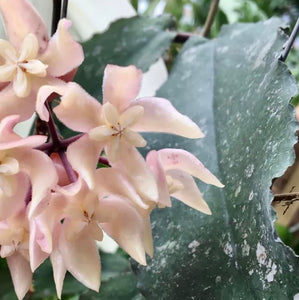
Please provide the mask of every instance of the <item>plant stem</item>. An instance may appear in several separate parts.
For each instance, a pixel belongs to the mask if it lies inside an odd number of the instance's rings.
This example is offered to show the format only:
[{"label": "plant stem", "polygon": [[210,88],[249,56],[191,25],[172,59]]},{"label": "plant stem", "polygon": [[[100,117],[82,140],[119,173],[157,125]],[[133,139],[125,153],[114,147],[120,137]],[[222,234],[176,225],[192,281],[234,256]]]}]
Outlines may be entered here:
[{"label": "plant stem", "polygon": [[51,31],[52,35],[56,32],[57,26],[59,21],[61,17],[61,0],[53,0],[53,4],[52,21],[52,26]]},{"label": "plant stem", "polygon": [[48,110],[49,114],[49,118],[48,125],[49,133],[52,139],[52,144],[54,148],[60,146],[60,140],[56,129],[54,119],[53,121],[52,111],[50,106],[47,100],[45,104]]},{"label": "plant stem", "polygon": [[[78,135],[65,139],[59,140],[59,146],[60,150],[66,149],[69,145],[77,140],[85,134],[78,134]],[[44,144],[40,146],[35,148],[36,149],[42,151],[48,151],[53,152],[55,151],[54,147],[54,143],[51,141],[49,142]]]},{"label": "plant stem", "polygon": [[73,183],[74,182],[77,180],[77,177],[68,160],[64,151],[65,150],[60,150],[58,153],[60,157],[62,163],[64,167],[70,181],[71,182]]},{"label": "plant stem", "polygon": [[284,62],[286,59],[289,53],[297,35],[299,31],[299,16],[298,18],[291,34],[287,42],[286,41],[285,47],[279,59],[280,61]]},{"label": "plant stem", "polygon": [[207,18],[203,28],[200,34],[204,37],[209,37],[211,28],[213,24],[215,18],[219,3],[219,0],[212,0]]},{"label": "plant stem", "polygon": [[290,193],[276,194],[275,193],[274,198],[272,202],[276,202],[287,201],[292,200],[296,198],[299,198],[299,193],[297,192],[292,192],[294,193]]},{"label": "plant stem", "polygon": [[68,0],[63,0],[63,4],[62,9],[61,18],[66,18],[67,14],[68,2]]}]

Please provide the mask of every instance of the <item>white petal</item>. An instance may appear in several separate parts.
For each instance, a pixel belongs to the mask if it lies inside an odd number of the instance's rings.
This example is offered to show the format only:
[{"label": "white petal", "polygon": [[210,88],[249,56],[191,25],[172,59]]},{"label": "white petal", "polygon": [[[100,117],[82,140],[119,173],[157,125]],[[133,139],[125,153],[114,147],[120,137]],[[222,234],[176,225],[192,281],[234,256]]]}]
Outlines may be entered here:
[{"label": "white petal", "polygon": [[43,64],[41,61],[33,59],[34,60],[29,60],[28,62],[24,63],[20,63],[19,66],[20,67],[25,69],[27,73],[29,73],[35,75],[39,77],[45,77],[47,74],[47,70],[46,72],[47,66],[48,65]]},{"label": "white petal", "polygon": [[99,141],[104,141],[108,139],[113,134],[115,134],[115,130],[111,129],[112,128],[105,126],[107,125],[102,125],[104,126],[99,126],[90,130],[89,132],[89,136],[92,140]]},{"label": "white petal", "polygon": [[18,97],[27,97],[29,94],[31,90],[30,78],[28,78],[26,74],[21,70],[23,69],[19,68],[17,69],[17,73],[13,81],[13,87],[14,91]]},{"label": "white petal", "polygon": [[11,81],[15,75],[17,69],[16,65],[4,65],[0,66],[0,82],[4,82]]},{"label": "white petal", "polygon": [[103,117],[105,122],[110,125],[118,127],[119,125],[119,119],[120,117],[118,112],[114,105],[113,106],[110,102],[106,102],[103,106],[102,109]]},{"label": "white petal", "polygon": [[146,146],[147,143],[140,134],[129,129],[126,129],[123,133],[123,138],[129,143],[136,147],[142,147]]},{"label": "white petal", "polygon": [[20,49],[20,56],[18,60],[19,62],[23,62],[24,60],[28,60],[35,59],[38,53],[39,47],[37,38],[34,34],[30,33],[24,39]]},{"label": "white petal", "polygon": [[134,124],[140,120],[144,113],[144,109],[142,106],[138,106],[138,105],[129,108],[122,113],[119,119],[122,128],[125,128],[133,124]]}]

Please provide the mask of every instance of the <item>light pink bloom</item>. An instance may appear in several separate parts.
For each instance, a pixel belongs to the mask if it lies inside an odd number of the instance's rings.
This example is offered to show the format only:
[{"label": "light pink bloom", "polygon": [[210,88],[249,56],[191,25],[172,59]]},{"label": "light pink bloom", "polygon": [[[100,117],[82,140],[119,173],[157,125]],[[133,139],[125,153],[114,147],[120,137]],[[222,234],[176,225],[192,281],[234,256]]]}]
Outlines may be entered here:
[{"label": "light pink bloom", "polygon": [[20,114],[22,119],[26,119],[31,116],[35,109],[36,94],[40,86],[49,84],[58,85],[62,85],[65,83],[59,78],[71,72],[81,64],[83,60],[83,54],[81,46],[74,40],[68,32],[71,22],[65,19],[60,20],[57,30],[53,37],[49,41],[46,25],[32,5],[25,0],[0,0],[0,8],[4,21],[9,40],[10,41],[0,40],[0,55],[3,62],[0,68],[0,82],[7,83],[7,85],[0,93],[0,119],[8,115],[15,114]]},{"label": "light pink bloom", "polygon": [[19,122],[19,116],[10,116],[3,119],[0,123],[0,220],[7,218],[13,213],[19,210],[23,205],[31,185],[32,191],[31,204],[29,212],[29,217],[43,206],[42,199],[44,202],[51,188],[55,187],[57,180],[57,175],[51,159],[45,154],[32,148],[41,145],[46,141],[47,137],[43,136],[31,136],[26,138],[22,138],[13,131],[14,126]]},{"label": "light pink bloom", "polygon": [[[140,89],[142,74],[140,70],[133,66],[123,67],[108,65],[105,70],[103,84],[103,105],[89,95],[78,85],[70,82],[67,86],[44,86],[39,90],[36,110],[43,121],[47,121],[49,116],[44,104],[49,95],[54,92],[62,95],[61,102],[54,110],[58,118],[66,125],[73,130],[88,133],[90,140],[84,137],[84,142],[79,140],[72,145],[79,154],[81,146],[86,149],[83,160],[88,162],[85,166],[86,174],[92,174],[91,170],[95,168],[94,163],[103,147],[111,165],[122,169],[134,184],[141,195],[153,201],[157,201],[158,194],[154,176],[148,168],[144,160],[135,147],[144,147],[147,143],[138,132],[162,132],[175,134],[190,138],[199,138],[204,136],[198,126],[186,116],[179,113],[168,100],[154,97],[135,100]],[[90,187],[92,187],[92,179],[85,177]],[[77,165],[83,165],[79,159]]]},{"label": "light pink bloom", "polygon": [[15,291],[17,295],[18,299],[22,299],[30,288],[32,284],[32,273],[30,268],[29,259],[29,227],[27,218],[24,207],[16,214],[11,216],[7,219],[0,222],[0,256],[7,259],[7,261],[14,286]]},{"label": "light pink bloom", "polygon": [[218,187],[223,187],[223,184],[207,169],[204,166],[193,154],[181,149],[163,149],[158,151],[153,150],[149,152],[146,158],[147,163],[155,174],[159,190],[159,205],[163,207],[167,206],[171,207],[170,195],[191,207],[207,214],[212,214],[207,204],[204,200],[192,176],[193,176],[208,184],[214,185]]},{"label": "light pink bloom", "polygon": [[103,236],[103,230],[107,233],[126,251],[136,260],[142,264],[146,264],[145,250],[152,254],[151,233],[148,229],[148,222],[135,207],[134,201],[140,201],[139,197],[130,185],[112,168],[102,168],[95,172],[96,187],[92,192],[80,176],[76,182],[67,186],[57,188],[56,192],[52,194],[48,207],[31,221],[30,234],[30,261],[32,270],[36,269],[46,257],[50,255],[58,297],[60,297],[66,271],[70,272],[74,277],[89,288],[98,291],[100,284],[100,260],[95,240],[101,240]]}]

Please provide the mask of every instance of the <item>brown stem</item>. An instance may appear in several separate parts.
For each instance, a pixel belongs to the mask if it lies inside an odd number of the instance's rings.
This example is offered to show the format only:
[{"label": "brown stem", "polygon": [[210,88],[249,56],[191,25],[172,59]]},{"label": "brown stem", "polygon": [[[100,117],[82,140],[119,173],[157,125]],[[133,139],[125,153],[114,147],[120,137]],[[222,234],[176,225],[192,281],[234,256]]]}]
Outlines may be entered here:
[{"label": "brown stem", "polygon": [[209,37],[211,28],[213,24],[215,18],[219,3],[219,0],[212,0],[207,18],[203,28],[200,34],[201,35],[204,37]]},{"label": "brown stem", "polygon": [[299,16],[297,20],[297,21],[289,38],[285,45],[285,47],[279,59],[280,61],[284,62],[286,59],[289,53],[297,35],[299,31]]},{"label": "brown stem", "polygon": [[299,193],[297,192],[293,192],[295,193],[291,193],[275,194],[274,197],[273,202],[289,201],[295,199],[295,198],[299,198]]}]

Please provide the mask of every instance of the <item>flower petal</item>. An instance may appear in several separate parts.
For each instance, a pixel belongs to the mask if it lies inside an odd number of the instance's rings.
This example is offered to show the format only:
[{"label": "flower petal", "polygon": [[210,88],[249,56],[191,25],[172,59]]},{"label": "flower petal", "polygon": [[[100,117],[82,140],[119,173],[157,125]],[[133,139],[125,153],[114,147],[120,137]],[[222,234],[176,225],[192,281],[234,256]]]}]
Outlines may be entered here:
[{"label": "flower petal", "polygon": [[20,117],[17,115],[10,115],[12,116],[5,117],[0,123],[0,150],[23,147],[23,146],[30,147],[36,147],[46,142],[47,138],[46,136],[30,136],[26,138],[22,138],[17,134],[13,131],[13,129],[18,122],[20,121]]},{"label": "flower petal", "polygon": [[31,60],[25,63],[20,63],[19,65],[20,67],[25,69],[27,73],[29,73],[35,75],[39,77],[44,77],[47,75],[47,71],[46,70],[48,66],[43,64],[41,61],[34,59]]},{"label": "flower petal", "polygon": [[39,206],[42,206],[47,200],[45,197],[49,194],[50,190],[56,186],[58,179],[56,171],[52,161],[47,155],[42,152],[38,150],[30,149],[31,150],[22,149],[22,151],[19,151],[15,156],[18,160],[20,164],[20,169],[28,175],[31,181],[32,187],[32,198],[30,207],[29,212],[29,219],[37,212]]},{"label": "flower petal", "polygon": [[20,56],[18,59],[19,62],[23,62],[24,60],[28,60],[35,59],[38,53],[39,47],[37,38],[34,34],[30,33],[25,37],[25,38],[22,43],[19,52],[20,52]]},{"label": "flower petal", "polygon": [[79,66],[83,62],[84,56],[82,46],[74,40],[68,31],[68,29],[71,25],[71,20],[61,19],[58,24],[58,27],[56,32],[50,40],[48,46],[46,50],[39,58],[41,61],[49,66],[47,71],[51,76],[55,77],[59,77],[66,74]]},{"label": "flower petal", "polygon": [[136,106],[142,106],[144,109],[144,114],[140,121],[134,124],[131,129],[136,131],[143,132],[162,132],[174,134],[189,138],[200,138],[204,137],[204,135],[198,126],[188,117],[178,112],[168,100],[161,98],[157,98],[152,97],[148,98],[142,98],[135,101],[131,103],[131,107]]},{"label": "flower petal", "polygon": [[16,75],[13,80],[13,87],[15,94],[19,97],[26,97],[30,94],[31,88],[31,81],[27,74],[19,67],[18,66]]},{"label": "flower petal", "polygon": [[16,188],[14,193],[10,196],[2,196],[1,193],[1,185],[0,188],[0,220],[3,220],[20,211],[24,206],[26,196],[30,186],[28,178],[24,173],[20,173],[15,176],[14,177],[16,181]]},{"label": "flower petal", "polygon": [[101,226],[107,234],[111,236],[128,254],[142,265],[146,265],[145,251],[144,246],[144,239],[145,223],[142,217],[134,207],[130,203],[127,199],[117,195],[111,195],[101,199],[99,208],[100,218],[103,222],[101,222]]},{"label": "flower petal", "polygon": [[95,179],[96,184],[95,189],[96,193],[102,197],[106,195],[114,194],[121,195],[129,199],[134,203],[144,209],[148,209],[148,205],[145,203],[143,201],[135,190],[131,183],[123,176],[119,170],[112,168],[101,168],[96,170]]},{"label": "flower petal", "polygon": [[49,119],[49,113],[45,105],[45,103],[50,95],[53,93],[56,93],[60,95],[63,95],[66,89],[66,85],[63,81],[57,80],[56,84],[54,85],[45,85],[41,87],[38,91],[37,96],[35,109],[41,120],[46,121],[46,123]]},{"label": "flower petal", "polygon": [[99,254],[94,240],[90,238],[90,236],[83,231],[76,239],[68,240],[65,239],[62,233],[59,244],[59,248],[63,256],[64,262],[67,269],[76,279],[92,290],[99,291],[101,270]]},{"label": "flower petal", "polygon": [[64,259],[61,253],[57,247],[56,249],[54,249],[50,256],[50,258],[53,270],[53,273],[58,299],[61,299],[61,296],[63,284],[65,276],[67,270],[64,261]]},{"label": "flower petal", "polygon": [[147,143],[145,139],[138,133],[129,129],[125,129],[123,133],[123,138],[130,144],[136,147],[142,147],[146,146]]},{"label": "flower petal", "polygon": [[146,162],[154,174],[157,182],[159,192],[159,196],[158,200],[160,205],[164,206],[171,207],[171,202],[166,179],[165,172],[161,163],[161,161],[157,151],[153,150],[147,154],[146,158]]},{"label": "flower petal", "polygon": [[10,272],[14,286],[15,291],[19,300],[24,298],[24,297],[30,288],[32,283],[32,273],[30,267],[29,261],[26,260],[20,253],[16,252],[14,254],[8,257],[7,258],[7,262]]},{"label": "flower petal", "polygon": [[110,103],[111,102],[107,102],[103,105],[102,110],[102,112],[105,123],[108,125],[116,126],[116,128],[119,124],[119,120],[120,116],[115,106]]},{"label": "flower petal", "polygon": [[0,91],[0,120],[7,116],[12,115],[18,114],[21,118],[20,121],[23,121],[28,119],[31,117],[35,110],[35,96],[31,93],[28,97],[22,98],[16,97],[16,95],[12,87],[12,84],[7,85],[4,89]]},{"label": "flower petal", "polygon": [[142,117],[144,113],[144,108],[141,106],[134,106],[125,110],[121,115],[119,119],[120,125],[121,123],[122,128],[125,128],[132,125],[139,121]]},{"label": "flower petal", "polygon": [[120,113],[122,112],[129,106],[130,102],[136,98],[139,92],[141,84],[142,76],[142,72],[133,65],[125,67],[122,67],[114,65],[107,65],[104,72],[103,85],[103,103],[109,102],[115,106]]},{"label": "flower petal", "polygon": [[30,221],[30,238],[29,245],[30,266],[33,273],[40,265],[49,255],[50,251],[49,253],[42,251],[42,250],[38,242],[45,238],[45,237],[43,233],[40,229],[39,225],[36,221],[35,219],[31,220]]},{"label": "flower petal", "polygon": [[103,148],[102,144],[89,139],[88,135],[84,135],[83,137],[74,142],[68,147],[67,152],[67,157],[72,167],[86,182],[89,188],[94,188],[95,183],[94,176],[100,154]]},{"label": "flower petal", "polygon": [[174,179],[179,181],[184,187],[180,190],[170,195],[175,198],[176,198],[184,203],[189,206],[193,208],[206,214],[211,215],[211,212],[207,204],[203,198],[192,176],[188,174],[178,170],[169,170],[166,174],[171,176]]},{"label": "flower petal", "polygon": [[105,125],[103,125],[94,128],[90,130],[88,134],[89,134],[90,139],[97,141],[105,141],[114,134],[115,134],[115,130],[114,130],[109,127]]},{"label": "flower petal", "polygon": [[47,28],[45,23],[33,6],[30,2],[23,0],[0,0],[0,8],[4,21],[7,34],[11,43],[18,49],[20,48],[23,41],[28,34],[32,33],[36,35],[41,52],[46,48],[48,41],[48,35]]},{"label": "flower petal", "polygon": [[[91,96],[81,87],[75,83],[71,82],[66,84],[64,89],[60,93],[58,92],[62,96],[60,104],[54,108],[54,112],[61,122],[62,122],[71,129],[75,131],[83,132],[87,132],[91,129],[101,125],[100,117],[101,113],[101,105],[96,99]],[[43,92],[44,86],[40,90],[39,94]],[[46,96],[43,96],[43,98],[47,98],[49,91]]]},{"label": "flower petal", "polygon": [[2,82],[11,81],[14,77],[16,73],[17,67],[16,69],[16,65],[4,65],[0,66],[0,82]]},{"label": "flower petal", "polygon": [[[0,39],[0,56],[2,56],[7,62],[11,63],[15,63],[17,59],[17,52],[16,50],[11,43],[3,39]],[[0,2],[0,8],[1,6],[1,0]]]},{"label": "flower petal", "polygon": [[197,159],[194,155],[187,151],[180,149],[162,149],[158,151],[158,152],[162,165],[165,170],[176,169],[186,172],[208,184],[214,185],[218,187],[224,187],[224,185]]},{"label": "flower petal", "polygon": [[156,182],[154,175],[150,169],[146,164],[144,159],[140,153],[136,149],[136,148],[124,142],[119,149],[118,156],[122,159],[110,164],[115,167],[128,177],[133,184],[136,190],[138,191],[142,198],[156,202],[158,199],[158,190]]}]

